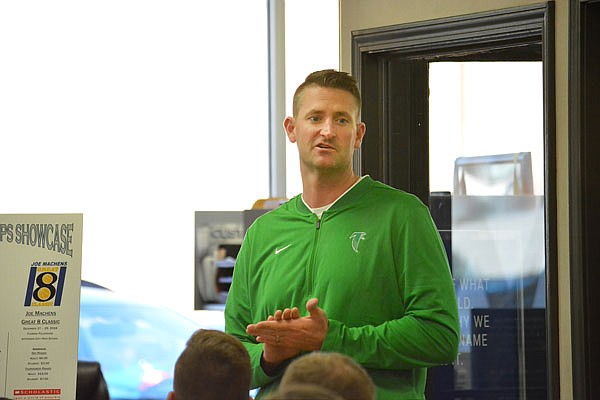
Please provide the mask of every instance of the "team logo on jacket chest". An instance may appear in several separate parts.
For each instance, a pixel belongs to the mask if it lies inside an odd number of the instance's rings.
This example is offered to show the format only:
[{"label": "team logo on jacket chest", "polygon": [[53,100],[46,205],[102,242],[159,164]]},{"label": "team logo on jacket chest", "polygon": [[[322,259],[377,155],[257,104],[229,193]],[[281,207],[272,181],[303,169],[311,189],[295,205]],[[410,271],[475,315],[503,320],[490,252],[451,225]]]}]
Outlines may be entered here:
[{"label": "team logo on jacket chest", "polygon": [[359,247],[360,241],[365,240],[366,236],[366,232],[353,232],[349,237],[350,240],[351,238],[351,245],[354,252],[358,253],[358,249]]}]

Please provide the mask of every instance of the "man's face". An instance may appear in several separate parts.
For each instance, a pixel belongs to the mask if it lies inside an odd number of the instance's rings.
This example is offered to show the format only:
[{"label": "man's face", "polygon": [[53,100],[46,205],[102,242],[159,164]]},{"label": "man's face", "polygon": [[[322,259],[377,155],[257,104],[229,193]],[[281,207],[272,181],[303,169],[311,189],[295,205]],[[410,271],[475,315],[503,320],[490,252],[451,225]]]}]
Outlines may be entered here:
[{"label": "man's face", "polygon": [[305,172],[309,171],[329,174],[339,172],[352,171],[352,157],[354,150],[360,147],[365,131],[365,124],[358,121],[358,110],[355,98],[348,92],[340,89],[326,88],[314,86],[305,89],[302,95],[297,115],[293,118],[288,116],[283,123],[290,142],[297,143],[301,165],[301,170]]}]

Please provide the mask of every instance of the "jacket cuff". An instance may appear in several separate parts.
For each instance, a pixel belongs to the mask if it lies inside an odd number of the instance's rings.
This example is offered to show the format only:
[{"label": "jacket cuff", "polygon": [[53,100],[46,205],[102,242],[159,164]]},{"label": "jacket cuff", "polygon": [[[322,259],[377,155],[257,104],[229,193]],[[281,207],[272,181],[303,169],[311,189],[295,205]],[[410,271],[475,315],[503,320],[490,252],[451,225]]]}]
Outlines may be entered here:
[{"label": "jacket cuff", "polygon": [[322,346],[321,351],[339,351],[342,338],[342,323],[335,320],[329,319],[329,327]]}]

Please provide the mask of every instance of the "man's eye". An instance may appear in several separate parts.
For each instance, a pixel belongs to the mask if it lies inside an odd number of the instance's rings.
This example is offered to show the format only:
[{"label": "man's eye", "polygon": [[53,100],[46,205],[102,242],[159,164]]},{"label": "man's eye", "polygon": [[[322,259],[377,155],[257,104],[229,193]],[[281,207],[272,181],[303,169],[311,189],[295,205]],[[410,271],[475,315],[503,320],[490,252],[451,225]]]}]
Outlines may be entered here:
[{"label": "man's eye", "polygon": [[309,116],[309,120],[312,122],[317,122],[321,119],[317,116],[311,116],[310,118]]},{"label": "man's eye", "polygon": [[348,120],[344,118],[340,118],[339,120],[338,118],[338,123],[345,125],[349,123],[349,120]]}]

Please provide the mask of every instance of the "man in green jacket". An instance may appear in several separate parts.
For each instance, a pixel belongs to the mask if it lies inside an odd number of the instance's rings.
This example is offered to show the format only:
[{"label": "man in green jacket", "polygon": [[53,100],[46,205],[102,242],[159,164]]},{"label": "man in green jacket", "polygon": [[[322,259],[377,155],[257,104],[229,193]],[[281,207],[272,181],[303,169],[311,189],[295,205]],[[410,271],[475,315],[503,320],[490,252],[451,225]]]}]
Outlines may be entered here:
[{"label": "man in green jacket", "polygon": [[424,399],[426,367],[453,362],[457,354],[459,337],[458,314],[454,287],[442,242],[426,206],[415,196],[380,183],[367,176],[359,177],[352,171],[353,152],[360,147],[367,127],[360,120],[361,99],[355,79],[346,73],[327,70],[310,74],[294,94],[293,117],[285,118],[284,125],[289,141],[297,144],[304,192],[256,220],[247,232],[235,265],[234,275],[225,310],[226,331],[240,339],[250,354],[252,366],[252,386],[261,388],[258,399],[276,386],[286,365],[297,356],[313,351],[334,351],[351,356],[368,371],[377,388],[377,399]]}]

